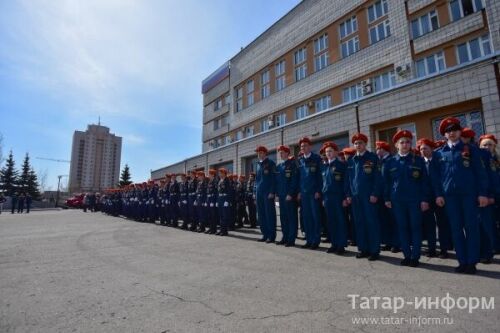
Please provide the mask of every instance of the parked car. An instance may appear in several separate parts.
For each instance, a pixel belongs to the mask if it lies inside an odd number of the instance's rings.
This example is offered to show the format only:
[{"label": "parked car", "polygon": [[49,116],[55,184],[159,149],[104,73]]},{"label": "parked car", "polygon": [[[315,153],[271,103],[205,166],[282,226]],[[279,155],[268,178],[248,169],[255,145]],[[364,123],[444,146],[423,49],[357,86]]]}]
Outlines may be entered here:
[{"label": "parked car", "polygon": [[78,194],[66,200],[66,205],[71,208],[82,208],[83,206],[84,194]]}]

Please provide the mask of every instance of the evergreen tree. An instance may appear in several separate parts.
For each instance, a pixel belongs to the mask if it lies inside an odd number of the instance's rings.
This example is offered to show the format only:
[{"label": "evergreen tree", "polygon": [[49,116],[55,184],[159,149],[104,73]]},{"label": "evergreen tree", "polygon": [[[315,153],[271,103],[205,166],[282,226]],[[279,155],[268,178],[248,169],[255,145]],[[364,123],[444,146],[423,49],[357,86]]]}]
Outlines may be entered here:
[{"label": "evergreen tree", "polygon": [[28,183],[28,187],[27,192],[32,196],[33,200],[39,200],[41,195],[40,192],[40,186],[38,182],[38,178],[36,173],[34,169],[32,168],[31,167],[29,174]]},{"label": "evergreen tree", "polygon": [[128,164],[125,164],[125,166],[121,173],[120,178],[119,184],[120,186],[124,186],[128,185],[132,183],[131,178],[130,170]]},{"label": "evergreen tree", "polygon": [[10,151],[8,158],[4,167],[0,171],[0,189],[7,195],[11,195],[17,191],[18,172],[15,168],[15,162],[13,156],[12,151]]},{"label": "evergreen tree", "polygon": [[28,153],[26,153],[25,158],[23,162],[23,164],[21,168],[21,174],[19,178],[18,179],[18,191],[23,192],[27,192],[28,190],[28,185],[30,174],[30,164],[29,157]]}]

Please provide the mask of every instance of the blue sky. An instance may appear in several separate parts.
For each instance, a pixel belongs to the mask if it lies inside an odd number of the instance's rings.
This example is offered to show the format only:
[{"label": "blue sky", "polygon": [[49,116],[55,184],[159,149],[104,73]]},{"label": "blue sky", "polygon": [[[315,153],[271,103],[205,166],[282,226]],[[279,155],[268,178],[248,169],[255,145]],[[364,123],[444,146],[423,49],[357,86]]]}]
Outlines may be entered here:
[{"label": "blue sky", "polygon": [[83,1],[28,0],[24,1],[0,1],[0,132],[3,136],[3,157],[12,149],[18,167],[27,151],[32,158],[32,164],[38,172],[47,173],[47,186],[56,189],[58,175],[69,175],[69,164],[38,160],[35,156],[70,160],[73,130],[85,130],[88,123],[97,123],[99,115],[103,125],[110,127],[112,132],[123,137],[122,157],[121,164],[129,163],[134,182],[149,178],[150,171],[201,152],[202,97],[201,92],[201,81],[296,5],[300,0],[257,0],[247,1],[213,0],[208,1],[196,0],[87,0]]}]

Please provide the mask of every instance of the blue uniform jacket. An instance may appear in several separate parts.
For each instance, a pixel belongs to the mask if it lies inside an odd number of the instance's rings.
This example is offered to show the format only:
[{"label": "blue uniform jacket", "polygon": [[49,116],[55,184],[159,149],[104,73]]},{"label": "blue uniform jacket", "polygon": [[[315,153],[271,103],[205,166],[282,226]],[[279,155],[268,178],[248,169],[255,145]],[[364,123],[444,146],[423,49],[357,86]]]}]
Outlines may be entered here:
[{"label": "blue uniform jacket", "polygon": [[459,141],[452,150],[447,143],[436,151],[436,156],[438,165],[435,171],[431,174],[432,182],[436,196],[451,195],[462,195],[487,196],[488,186],[488,180],[485,167],[478,148],[474,146]]},{"label": "blue uniform jacket", "polygon": [[299,162],[299,175],[300,193],[307,194],[322,193],[322,173],[321,175],[322,160],[320,156],[312,152],[309,157],[305,159],[305,156],[300,157]]},{"label": "blue uniform jacket", "polygon": [[495,158],[489,151],[484,149],[480,149],[482,159],[485,166],[488,179],[487,197],[493,198],[500,193],[500,189],[499,176],[497,168],[497,162]]},{"label": "blue uniform jacket", "polygon": [[275,162],[266,157],[261,163],[260,160],[257,164],[255,187],[256,193],[263,194],[268,194],[272,193],[272,194],[276,193],[276,167]]},{"label": "blue uniform jacket", "polygon": [[362,156],[355,155],[347,160],[346,192],[347,197],[357,195],[381,197],[382,193],[382,179],[379,167],[378,157],[373,152],[366,151]]},{"label": "blue uniform jacket", "polygon": [[292,157],[285,161],[284,161],[277,166],[277,192],[280,199],[284,199],[288,195],[295,197],[299,191],[298,184],[299,180],[299,176],[298,172],[297,161]]},{"label": "blue uniform jacket", "polygon": [[345,180],[346,164],[337,158],[329,164],[328,161],[324,161],[322,168],[323,181],[323,185],[322,192],[326,194],[340,194],[345,195],[345,187],[344,182]]},{"label": "blue uniform jacket", "polygon": [[424,159],[419,156],[415,156],[412,152],[404,157],[398,154],[391,157],[384,164],[382,168],[382,172],[384,180],[384,197],[385,201],[394,201],[429,202],[431,197],[430,188],[430,184],[425,164]]}]

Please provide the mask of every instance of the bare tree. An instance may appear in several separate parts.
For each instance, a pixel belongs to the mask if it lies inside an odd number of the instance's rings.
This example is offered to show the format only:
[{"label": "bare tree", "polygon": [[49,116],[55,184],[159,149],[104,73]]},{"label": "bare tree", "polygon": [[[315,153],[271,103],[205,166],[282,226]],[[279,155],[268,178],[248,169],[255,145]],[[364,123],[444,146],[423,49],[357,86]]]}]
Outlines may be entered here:
[{"label": "bare tree", "polygon": [[48,173],[48,169],[43,169],[45,170],[40,170],[38,173],[38,178],[41,190],[44,192],[49,190],[51,189],[47,187]]}]

